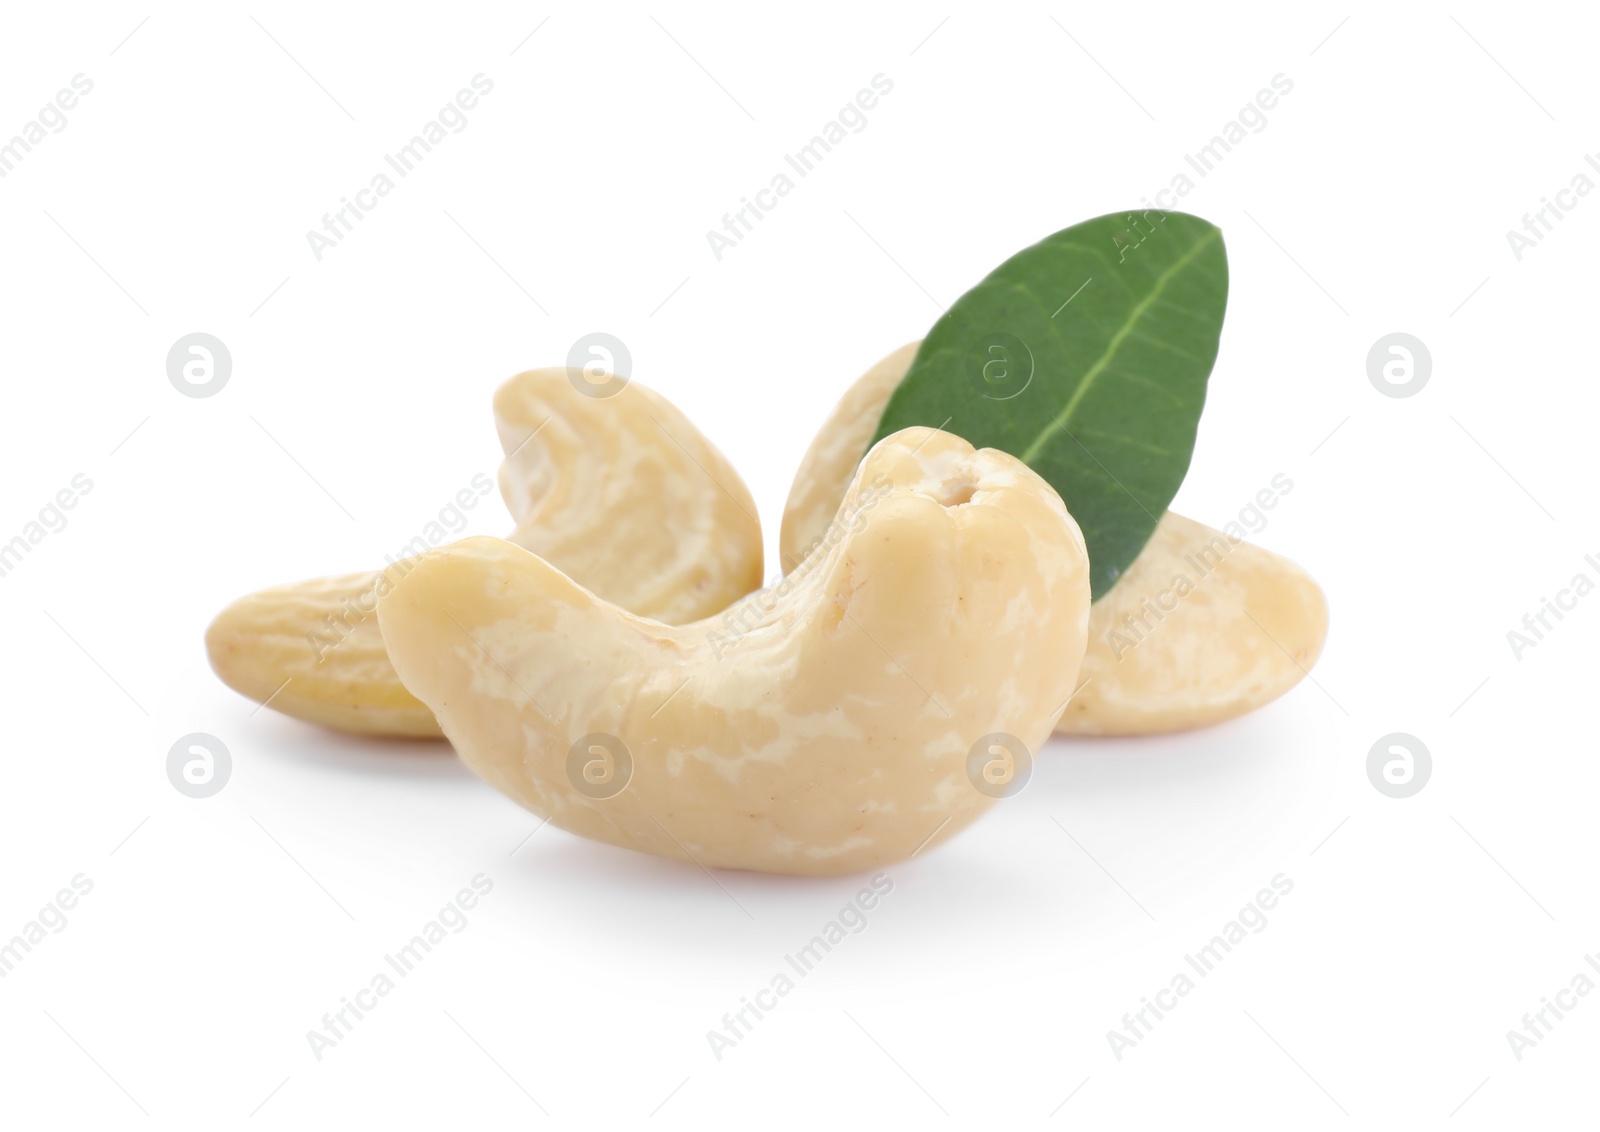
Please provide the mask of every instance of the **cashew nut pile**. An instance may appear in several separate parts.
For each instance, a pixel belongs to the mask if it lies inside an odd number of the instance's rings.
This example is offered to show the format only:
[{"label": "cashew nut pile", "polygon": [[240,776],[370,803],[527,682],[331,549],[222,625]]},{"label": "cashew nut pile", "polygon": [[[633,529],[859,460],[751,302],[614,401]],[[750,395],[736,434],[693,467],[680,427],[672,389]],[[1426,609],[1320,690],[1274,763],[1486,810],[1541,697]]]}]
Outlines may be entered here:
[{"label": "cashew nut pile", "polygon": [[[872,367],[845,395],[805,455],[791,490],[780,535],[784,577],[762,591],[761,534],[752,498],[727,460],[667,400],[631,381],[604,398],[580,391],[563,368],[520,373],[497,391],[493,410],[503,450],[500,489],[517,525],[507,540],[473,537],[373,571],[318,580],[249,594],[222,611],[206,634],[212,666],[231,688],[287,714],[340,730],[387,736],[445,736],[478,776],[552,824],[600,841],[709,866],[819,875],[862,871],[905,859],[959,831],[1026,777],[1027,762],[1050,734],[1143,734],[1197,727],[1234,717],[1283,695],[1317,659],[1326,631],[1326,607],[1316,583],[1290,562],[1169,512],[1139,558],[1100,601],[1091,604],[1087,551],[1067,500],[1018,459],[931,428],[904,429],[866,450],[888,398],[917,353],[913,342]],[[1215,564],[1169,608],[1150,604],[1207,547]],[[1141,624],[1137,648],[1113,647],[1117,628]]]}]

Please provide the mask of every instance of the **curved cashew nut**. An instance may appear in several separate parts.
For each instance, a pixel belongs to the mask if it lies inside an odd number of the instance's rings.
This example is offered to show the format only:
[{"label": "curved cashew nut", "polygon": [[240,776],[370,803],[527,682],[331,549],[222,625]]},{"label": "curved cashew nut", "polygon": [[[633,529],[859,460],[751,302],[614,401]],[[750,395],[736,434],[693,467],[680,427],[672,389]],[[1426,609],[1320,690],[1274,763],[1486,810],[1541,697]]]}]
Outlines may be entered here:
[{"label": "curved cashew nut", "polygon": [[[1062,734],[1131,735],[1183,730],[1225,721],[1271,702],[1297,684],[1317,660],[1327,633],[1327,606],[1319,586],[1295,564],[1262,548],[1232,541],[1222,533],[1168,511],[1128,572],[1092,607],[1081,689],[1071,700],[1055,729]],[[807,451],[791,487],[780,536],[780,558],[786,570],[804,560],[812,542],[824,528],[829,507],[843,492],[875,430],[888,398],[909,369],[920,343],[912,342],[879,361],[846,392]]]},{"label": "curved cashew nut", "polygon": [[994,799],[974,784],[1006,777],[993,746],[1010,739],[1030,753],[1044,741],[1076,681],[1090,614],[1087,559],[1081,534],[1053,489],[1018,460],[933,429],[909,429],[881,441],[862,462],[819,549],[799,570],[714,619],[676,628],[635,616],[592,594],[549,564],[511,543],[476,537],[422,556],[380,601],[378,613],[389,655],[407,687],[433,708],[461,758],[492,786],[558,826],[597,840],[706,866],[807,874],[843,874],[901,860],[972,822]]},{"label": "curved cashew nut", "polygon": [[1232,719],[1272,701],[1297,684],[1317,661],[1327,632],[1327,607],[1320,586],[1294,562],[1169,511],[1129,570],[1094,604],[1080,690],[1071,700],[1056,727],[1058,733],[1092,735],[1141,735],[1189,729]]},{"label": "curved cashew nut", "polygon": [[[762,585],[762,538],[753,498],[726,458],[666,399],[633,381],[605,399],[579,393],[561,367],[523,372],[504,383],[494,395],[494,419],[506,458],[500,469],[500,490],[518,526],[509,538],[584,581],[594,593],[642,615],[676,625],[709,616]],[[218,614],[205,637],[212,666],[226,685],[285,714],[340,730],[377,735],[440,737],[434,714],[406,690],[388,659],[374,610],[386,584],[380,571],[344,575],[267,589],[240,599]],[[390,571],[403,572],[410,559]]]}]

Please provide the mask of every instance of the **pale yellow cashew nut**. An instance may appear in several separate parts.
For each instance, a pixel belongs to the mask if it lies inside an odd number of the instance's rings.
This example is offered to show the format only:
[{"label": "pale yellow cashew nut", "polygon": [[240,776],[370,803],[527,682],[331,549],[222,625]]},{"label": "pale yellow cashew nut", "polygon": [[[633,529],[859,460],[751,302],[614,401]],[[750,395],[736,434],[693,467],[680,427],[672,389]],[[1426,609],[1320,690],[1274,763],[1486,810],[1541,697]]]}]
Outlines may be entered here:
[{"label": "pale yellow cashew nut", "polygon": [[[637,613],[669,623],[689,622],[718,612],[762,583],[762,539],[753,498],[726,458],[668,400],[633,381],[606,398],[581,393],[563,368],[527,371],[506,381],[494,396],[494,419],[506,458],[500,469],[500,490],[518,526],[509,538],[582,580],[593,592]],[[389,661],[375,615],[383,574],[369,571],[276,587],[240,598],[216,617],[205,637],[212,667],[230,688],[286,714],[343,731],[390,736],[437,737],[442,734],[432,712],[405,689]]]},{"label": "pale yellow cashew nut", "polygon": [[[1082,682],[1056,727],[1058,734],[1137,735],[1202,727],[1234,718],[1276,699],[1298,683],[1316,662],[1327,633],[1327,606],[1319,586],[1293,562],[1247,543],[1235,543],[1222,533],[1168,511],[1136,562],[1091,609],[1089,641],[1082,668]],[[910,367],[920,343],[913,342],[886,356],[848,389],[807,450],[791,488],[780,535],[780,562],[788,570],[804,559],[850,479],[879,422],[888,399]]]},{"label": "pale yellow cashew nut", "polygon": [[1142,735],[1192,729],[1232,719],[1273,701],[1296,685],[1316,663],[1327,632],[1327,606],[1320,587],[1294,562],[1246,542],[1234,543],[1221,532],[1169,511],[1162,517],[1152,538],[1124,575],[1091,609],[1091,638],[1083,669],[1083,683],[1057,724],[1057,733],[1088,735]]},{"label": "pale yellow cashew nut", "polygon": [[994,799],[979,787],[1011,772],[991,741],[1000,733],[1036,752],[1077,681],[1089,618],[1088,567],[1081,534],[1053,489],[1017,459],[931,429],[909,429],[885,439],[866,456],[813,557],[783,581],[712,619],[676,628],[641,618],[599,598],[538,557],[501,540],[476,538],[424,555],[379,602],[379,617],[390,656],[407,687],[433,708],[461,758],[491,785],[553,824],[592,839],[705,866],[806,874],[845,874],[903,860],[971,823]]}]

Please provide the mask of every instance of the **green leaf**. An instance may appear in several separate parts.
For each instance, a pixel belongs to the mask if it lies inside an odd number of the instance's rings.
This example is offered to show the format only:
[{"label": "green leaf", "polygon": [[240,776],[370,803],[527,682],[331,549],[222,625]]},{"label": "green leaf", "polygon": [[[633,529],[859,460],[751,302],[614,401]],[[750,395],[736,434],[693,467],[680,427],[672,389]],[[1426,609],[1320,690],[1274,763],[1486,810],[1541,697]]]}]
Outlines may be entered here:
[{"label": "green leaf", "polygon": [[1105,216],[1070,227],[1015,255],[957,301],[929,332],[907,374],[888,402],[873,441],[912,425],[941,427],[980,447],[1000,448],[1022,459],[1057,489],[1084,533],[1090,557],[1093,597],[1108,590],[1142,550],[1187,473],[1223,322],[1228,282],[1226,253],[1219,228],[1189,214],[1151,210]]}]

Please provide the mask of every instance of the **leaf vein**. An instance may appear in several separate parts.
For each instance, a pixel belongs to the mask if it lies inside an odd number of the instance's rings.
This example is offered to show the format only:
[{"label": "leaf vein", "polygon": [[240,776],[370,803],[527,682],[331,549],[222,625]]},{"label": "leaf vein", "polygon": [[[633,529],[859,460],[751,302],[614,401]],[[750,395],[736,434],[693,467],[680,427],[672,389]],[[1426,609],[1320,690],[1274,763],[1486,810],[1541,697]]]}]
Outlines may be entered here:
[{"label": "leaf vein", "polygon": [[1196,243],[1158,277],[1150,293],[1138,302],[1123,324],[1112,337],[1104,352],[1087,371],[1065,407],[1040,432],[1018,457],[1025,463],[1030,463],[1053,437],[1066,428],[1076,410],[1101,373],[1107,368],[1122,344],[1146,312],[1160,297],[1169,282],[1220,236],[1220,229],[1213,227],[1207,235]]}]

